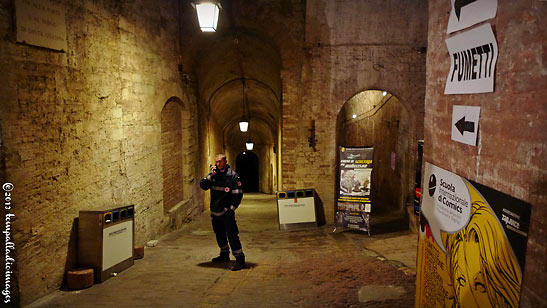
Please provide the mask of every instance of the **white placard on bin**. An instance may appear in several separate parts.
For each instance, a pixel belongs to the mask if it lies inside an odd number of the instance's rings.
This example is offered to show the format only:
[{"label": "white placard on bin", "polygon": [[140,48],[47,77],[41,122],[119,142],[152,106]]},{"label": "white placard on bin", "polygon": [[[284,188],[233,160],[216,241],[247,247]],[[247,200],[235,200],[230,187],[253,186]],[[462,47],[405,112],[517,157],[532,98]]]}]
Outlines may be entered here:
[{"label": "white placard on bin", "polygon": [[294,191],[278,192],[277,197],[279,224],[280,229],[295,229],[317,227],[315,204],[315,192],[312,190],[298,190]]}]

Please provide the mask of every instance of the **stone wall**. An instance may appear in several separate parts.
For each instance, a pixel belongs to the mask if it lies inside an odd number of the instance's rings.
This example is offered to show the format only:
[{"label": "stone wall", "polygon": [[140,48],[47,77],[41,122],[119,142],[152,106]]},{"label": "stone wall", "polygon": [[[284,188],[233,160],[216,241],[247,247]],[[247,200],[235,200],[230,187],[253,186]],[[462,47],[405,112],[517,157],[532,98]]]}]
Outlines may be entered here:
[{"label": "stone wall", "polygon": [[270,168],[271,161],[276,158],[271,157],[270,154],[271,145],[264,144],[260,144],[256,149],[256,153],[259,158],[259,191],[270,194],[272,193],[271,184],[272,175],[270,171],[271,167]]},{"label": "stone wall", "polygon": [[[183,87],[177,72],[178,44],[177,1],[133,1],[129,2],[107,1],[60,1],[60,5],[66,12],[67,52],[60,52],[15,42],[13,1],[3,0],[0,6],[1,65],[6,73],[2,75],[0,114],[7,180],[15,184],[13,207],[16,218],[13,232],[16,246],[19,286],[23,305],[61,287],[65,270],[75,265],[75,233],[79,210],[96,206],[136,205],[135,242],[141,244],[169,230],[173,218],[163,214],[161,132],[161,110],[170,97],[179,97],[191,118],[196,119],[196,100],[191,91]],[[196,124],[188,123],[183,129],[186,153],[184,178],[187,194],[195,198],[181,214],[193,215],[200,211],[200,194],[196,194],[196,176],[199,159]]]},{"label": "stone wall", "polygon": [[[422,139],[423,129],[423,104],[425,92],[425,52],[427,29],[427,1],[336,1],[316,0],[307,2],[306,19],[305,53],[300,77],[293,77],[291,86],[301,87],[298,98],[293,101],[291,93],[283,97],[283,188],[288,189],[304,187],[315,187],[323,201],[327,222],[333,223],[334,211],[336,156],[336,120],[339,112],[346,101],[359,92],[370,89],[384,89],[396,96],[415,113],[410,116],[416,132],[415,139]],[[317,146],[310,149],[307,140],[307,127],[309,119],[315,119]],[[282,76],[293,76],[294,72],[282,72]],[[292,101],[286,102],[287,96]]]},{"label": "stone wall", "polygon": [[[547,281],[545,256],[547,252],[546,238],[547,196],[546,190],[547,142],[547,111],[545,101],[547,94],[547,75],[545,65],[545,55],[547,2],[533,0],[521,1],[499,0],[496,17],[487,21],[492,25],[499,49],[495,73],[495,89],[494,93],[455,95],[442,95],[450,66],[450,59],[445,45],[446,31],[450,9],[450,1],[429,1],[429,34],[428,41],[424,160],[462,176],[530,203],[532,207],[531,221],[528,236],[527,254],[520,303],[520,307],[546,307]],[[471,146],[451,140],[452,105],[481,106],[478,146]]]},{"label": "stone wall", "polygon": [[[223,133],[221,128],[216,125],[216,123],[207,116],[207,111],[203,109],[200,116],[200,133],[202,160],[198,176],[199,180],[197,182],[203,178],[210,172],[210,165],[214,165],[216,160],[216,154],[223,153],[227,156],[228,164],[232,164],[232,161],[235,161],[236,157],[231,154],[233,153],[224,153],[222,138]],[[210,192],[206,191],[201,193],[204,198],[204,209],[208,210],[210,202]]]}]

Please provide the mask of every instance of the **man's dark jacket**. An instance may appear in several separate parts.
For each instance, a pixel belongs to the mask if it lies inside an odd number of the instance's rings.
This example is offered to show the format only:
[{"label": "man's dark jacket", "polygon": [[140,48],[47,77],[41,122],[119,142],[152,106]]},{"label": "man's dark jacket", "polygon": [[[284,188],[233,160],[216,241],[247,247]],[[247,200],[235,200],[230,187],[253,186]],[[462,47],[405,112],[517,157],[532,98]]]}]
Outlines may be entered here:
[{"label": "man's dark jacket", "polygon": [[200,181],[200,187],[204,190],[211,190],[210,210],[212,214],[216,214],[217,215],[222,214],[230,209],[235,210],[239,205],[242,199],[243,195],[240,178],[237,173],[234,172],[228,164],[227,164],[224,172],[216,172],[216,176],[210,173]]}]

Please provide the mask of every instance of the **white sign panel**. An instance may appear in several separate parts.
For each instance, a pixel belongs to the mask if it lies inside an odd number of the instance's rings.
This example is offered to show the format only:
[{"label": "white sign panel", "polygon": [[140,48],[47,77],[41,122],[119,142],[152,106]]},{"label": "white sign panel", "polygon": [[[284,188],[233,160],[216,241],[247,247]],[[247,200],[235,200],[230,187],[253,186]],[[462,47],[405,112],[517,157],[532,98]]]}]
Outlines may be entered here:
[{"label": "white sign panel", "polygon": [[103,270],[107,269],[115,265],[132,257],[133,251],[133,221],[131,220],[108,227],[103,229],[103,251],[102,266]]},{"label": "white sign panel", "polygon": [[282,199],[278,200],[278,207],[279,221],[280,225],[287,224],[313,222],[317,221],[315,215],[314,197],[303,197],[299,198]]},{"label": "white sign panel", "polygon": [[452,124],[451,140],[457,141],[474,146],[477,144],[478,128],[479,119],[480,111],[480,107],[466,106],[461,106],[453,105]]},{"label": "white sign panel", "polygon": [[450,13],[447,29],[447,33],[451,33],[468,27],[478,23],[495,17],[497,9],[497,0],[451,0],[452,5],[452,9]]},{"label": "white sign panel", "polygon": [[495,68],[498,55],[498,47],[490,24],[488,23],[445,40],[450,56],[451,67],[447,79],[445,90],[444,94],[454,94],[485,93],[494,91],[494,84]]},{"label": "white sign panel", "polygon": [[67,50],[65,15],[65,9],[52,1],[22,0],[15,0],[16,18],[17,42],[23,42],[27,44],[37,46],[58,50]]},{"label": "white sign panel", "polygon": [[453,173],[426,162],[424,174],[424,185],[426,189],[422,195],[422,214],[426,217],[437,245],[444,251],[446,251],[440,232],[441,231],[451,234],[459,231],[466,226],[470,218],[472,205],[469,191],[463,178]]}]

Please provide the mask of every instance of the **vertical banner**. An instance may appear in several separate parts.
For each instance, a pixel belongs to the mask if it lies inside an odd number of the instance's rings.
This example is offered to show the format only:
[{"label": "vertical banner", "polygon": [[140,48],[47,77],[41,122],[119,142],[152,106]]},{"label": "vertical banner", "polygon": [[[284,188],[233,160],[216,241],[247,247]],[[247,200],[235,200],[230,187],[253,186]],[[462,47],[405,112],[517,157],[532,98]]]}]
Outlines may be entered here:
[{"label": "vertical banner", "polygon": [[357,147],[353,148],[343,147],[339,147],[339,170],[338,193],[336,213],[336,227],[356,229],[366,231],[370,234],[370,223],[371,202],[370,198],[371,176],[373,164],[373,147]]},{"label": "vertical banner", "polygon": [[424,191],[422,195],[416,281],[416,298],[415,307],[518,307],[519,303],[526,251],[527,235],[530,219],[530,204],[480,184],[471,181],[426,162],[424,177]]}]

